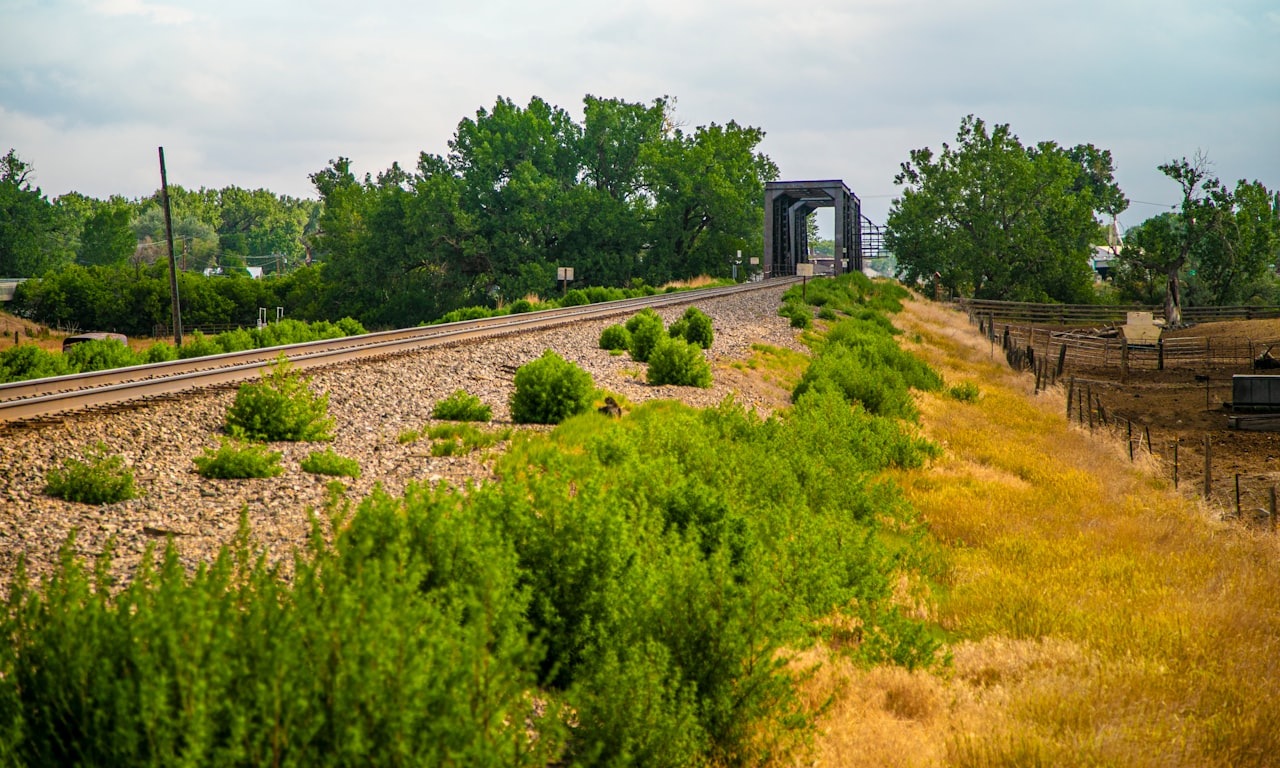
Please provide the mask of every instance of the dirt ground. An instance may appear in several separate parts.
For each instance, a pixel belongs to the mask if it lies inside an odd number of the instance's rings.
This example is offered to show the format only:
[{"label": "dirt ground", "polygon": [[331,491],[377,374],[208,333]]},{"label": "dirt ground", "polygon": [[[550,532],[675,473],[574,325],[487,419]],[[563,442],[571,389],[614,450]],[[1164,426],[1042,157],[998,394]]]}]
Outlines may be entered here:
[{"label": "dirt ground", "polygon": [[[1163,458],[1172,478],[1174,442],[1177,441],[1179,487],[1190,492],[1203,492],[1205,437],[1210,439],[1212,501],[1228,513],[1234,513],[1236,479],[1239,475],[1241,512],[1246,516],[1269,506],[1270,489],[1280,483],[1280,433],[1229,429],[1227,404],[1231,399],[1233,374],[1266,374],[1246,366],[1177,368],[1163,371],[1132,371],[1122,383],[1118,367],[1069,371],[1068,375],[1089,381],[1088,388],[1099,397],[1109,417],[1132,421],[1136,440],[1141,440],[1140,450],[1147,449],[1146,436],[1149,432],[1152,451]],[[1210,337],[1214,339],[1246,341],[1280,340],[1280,320],[1206,322],[1168,333],[1166,337]],[[1129,429],[1122,421],[1116,429],[1125,438]]]}]

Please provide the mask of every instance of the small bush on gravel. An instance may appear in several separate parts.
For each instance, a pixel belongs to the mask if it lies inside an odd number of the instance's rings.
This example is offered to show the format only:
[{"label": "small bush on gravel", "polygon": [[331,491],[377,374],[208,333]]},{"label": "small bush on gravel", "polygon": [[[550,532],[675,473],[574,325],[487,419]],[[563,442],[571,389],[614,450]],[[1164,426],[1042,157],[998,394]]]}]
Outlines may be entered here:
[{"label": "small bush on gravel", "polygon": [[595,392],[594,383],[589,373],[549,349],[540,358],[521,366],[514,376],[515,389],[510,402],[512,420],[517,423],[534,423],[557,424],[570,416],[586,412],[591,408]]},{"label": "small bush on gravel", "polygon": [[432,412],[432,418],[443,420],[458,421],[492,421],[492,410],[477,397],[470,394],[462,389],[458,389],[435,405]]},{"label": "small bush on gravel", "polygon": [[361,473],[359,465],[356,460],[344,457],[334,452],[330,448],[322,452],[311,452],[300,464],[302,470],[309,473],[331,476],[344,476],[358,479]]},{"label": "small bush on gravel", "polygon": [[818,315],[819,319],[826,321],[833,321],[837,320],[838,316],[837,312],[829,306],[824,306],[820,308]]},{"label": "small bush on gravel", "polygon": [[199,473],[202,477],[214,479],[234,479],[276,477],[284,471],[279,462],[282,456],[280,452],[269,451],[265,446],[240,443],[234,440],[223,439],[218,450],[206,449],[202,455],[193,459]]},{"label": "small bush on gravel", "polygon": [[673,323],[669,329],[669,335],[673,338],[681,338],[704,349],[708,349],[712,346],[714,338],[714,332],[711,318],[696,307],[689,307],[680,319]]},{"label": "small bush on gravel", "polygon": [[652,385],[661,385],[694,386],[704,388],[710,387],[712,383],[710,366],[700,346],[686,341],[680,338],[669,338],[661,341],[651,353],[647,378],[648,383]]},{"label": "small bush on gravel", "polygon": [[108,455],[108,447],[99,441],[95,446],[85,450],[83,460],[74,458],[63,459],[61,468],[51,469],[47,474],[44,492],[51,496],[69,501],[91,504],[107,504],[136,497],[132,470],[125,465],[123,458],[118,455]]},{"label": "small bush on gravel", "polygon": [[333,420],[327,416],[328,394],[317,396],[309,388],[309,380],[300,376],[282,354],[276,365],[264,372],[262,382],[243,384],[226,416],[226,428],[235,437],[249,440],[312,442],[332,440]]},{"label": "small bush on gravel", "polygon": [[631,342],[631,334],[624,325],[616,324],[607,327],[602,331],[599,342],[599,346],[603,349],[612,351],[625,350],[629,349]]},{"label": "small bush on gravel", "polygon": [[661,317],[652,308],[646,308],[626,321],[625,328],[630,333],[631,339],[629,349],[632,358],[638,362],[647,362],[650,354],[660,340],[666,337],[665,325]]},{"label": "small bush on gravel", "polygon": [[799,301],[793,301],[789,300],[782,304],[778,311],[778,315],[789,318],[791,327],[806,329],[812,327],[812,311],[809,306]]}]

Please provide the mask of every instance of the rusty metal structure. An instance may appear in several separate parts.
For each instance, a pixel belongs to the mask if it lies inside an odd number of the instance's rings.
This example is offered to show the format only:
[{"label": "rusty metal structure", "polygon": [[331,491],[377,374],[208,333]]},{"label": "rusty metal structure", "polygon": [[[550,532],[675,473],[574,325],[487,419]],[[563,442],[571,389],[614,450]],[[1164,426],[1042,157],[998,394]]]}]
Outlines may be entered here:
[{"label": "rusty metal structure", "polygon": [[881,225],[877,225],[865,216],[862,216],[861,232],[863,257],[864,262],[868,260],[880,258],[884,247],[884,229]]},{"label": "rusty metal structure", "polygon": [[762,265],[765,278],[796,275],[796,264],[809,262],[809,244],[806,224],[809,214],[818,208],[834,207],[834,237],[835,257],[833,267],[834,274],[863,269],[862,218],[859,200],[841,180],[767,182],[765,186],[764,225],[764,257]]}]

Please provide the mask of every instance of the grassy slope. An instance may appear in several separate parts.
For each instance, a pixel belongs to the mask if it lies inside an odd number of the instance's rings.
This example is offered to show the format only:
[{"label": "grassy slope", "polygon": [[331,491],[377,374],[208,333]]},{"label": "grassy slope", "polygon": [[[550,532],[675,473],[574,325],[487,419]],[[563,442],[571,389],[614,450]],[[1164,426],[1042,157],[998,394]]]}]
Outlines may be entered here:
[{"label": "grassy slope", "polygon": [[1214,522],[1209,511],[1177,495],[1146,466],[1130,464],[1119,446],[1101,441],[1065,424],[1061,395],[1031,395],[1031,381],[990,360],[989,346],[958,315],[915,301],[894,321],[923,342],[912,346],[951,382],[976,381],[983,395],[975,405],[928,395],[921,400],[923,431],[944,446],[947,454],[927,469],[897,476],[941,544],[948,564],[947,595],[936,616],[953,636],[953,666],[931,674],[888,669],[858,670],[814,650],[808,660],[825,662],[809,685],[814,702],[836,696],[816,746],[820,765],[1045,765],[1274,765],[1280,762],[1280,544],[1275,536]]}]

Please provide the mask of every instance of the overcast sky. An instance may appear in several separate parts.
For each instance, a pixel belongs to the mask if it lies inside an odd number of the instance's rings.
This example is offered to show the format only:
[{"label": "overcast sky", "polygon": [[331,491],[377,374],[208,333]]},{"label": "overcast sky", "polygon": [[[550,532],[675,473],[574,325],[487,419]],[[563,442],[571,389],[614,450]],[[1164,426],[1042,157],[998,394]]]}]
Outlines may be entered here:
[{"label": "overcast sky", "polygon": [[676,118],[688,127],[733,120],[767,131],[761,150],[777,162],[783,180],[842,178],[863,201],[864,214],[882,224],[897,188],[892,177],[911,149],[952,141],[965,114],[1009,125],[1024,142],[1090,143],[1113,151],[1119,184],[1133,202],[1120,221],[1129,227],[1179,201],[1177,188],[1155,169],[1160,162],[1204,151],[1224,182],[1247,178],[1280,190],[1280,3],[1275,0],[829,0],[807,3],[772,0],[360,0],[0,0],[0,154],[11,147],[36,170],[35,182],[51,197],[73,190],[96,197],[146,195],[159,186],[157,146],[164,146],[170,182],[192,188],[234,185],[315,198],[308,176],[339,156],[351,157],[358,173],[380,171],[395,161],[412,168],[420,151],[444,154],[459,121],[504,96],[523,106],[535,94],[581,119],[584,94],[646,102],[665,94],[676,98]]}]

